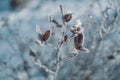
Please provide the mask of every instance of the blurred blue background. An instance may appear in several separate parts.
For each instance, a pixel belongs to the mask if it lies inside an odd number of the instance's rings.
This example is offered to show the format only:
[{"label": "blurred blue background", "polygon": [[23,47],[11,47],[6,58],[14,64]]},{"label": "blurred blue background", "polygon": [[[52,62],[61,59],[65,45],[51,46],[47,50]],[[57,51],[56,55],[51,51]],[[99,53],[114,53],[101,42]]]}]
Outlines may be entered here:
[{"label": "blurred blue background", "polygon": [[[86,54],[86,53],[79,51],[79,55],[68,62],[63,64],[60,69],[58,73],[57,80],[119,80],[120,78],[120,27],[119,29],[120,23],[119,24],[120,18],[120,1],[118,0],[0,0],[0,80],[53,80],[54,76],[48,73],[43,69],[33,63],[29,56],[29,50],[32,49],[36,54],[44,65],[54,71],[56,67],[56,50],[47,46],[43,46],[43,47],[38,45],[34,42],[37,38],[37,35],[35,31],[36,25],[40,25],[43,32],[49,29],[52,29],[52,26],[48,19],[48,15],[52,15],[55,19],[61,23],[62,23],[59,5],[62,4],[64,9],[64,13],[74,13],[72,20],[68,23],[68,29],[66,34],[71,35],[70,31],[70,27],[71,27],[75,24],[75,20],[80,19],[83,25],[85,38],[84,43],[85,47],[87,47],[90,51],[90,52]],[[64,58],[69,55],[71,54],[70,49],[74,47],[73,42],[73,41],[70,43],[65,43],[62,48],[61,53],[62,58]],[[54,30],[56,34],[49,40],[48,39],[48,43],[52,44],[53,46],[57,46],[57,44],[60,33],[59,34],[60,29],[56,28]]]}]

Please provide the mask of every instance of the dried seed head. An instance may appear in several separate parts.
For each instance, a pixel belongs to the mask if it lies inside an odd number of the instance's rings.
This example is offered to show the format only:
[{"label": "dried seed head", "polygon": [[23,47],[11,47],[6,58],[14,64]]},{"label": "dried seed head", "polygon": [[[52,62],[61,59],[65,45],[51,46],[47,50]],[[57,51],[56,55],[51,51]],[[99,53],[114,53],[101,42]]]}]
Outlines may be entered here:
[{"label": "dried seed head", "polygon": [[66,21],[64,22],[69,22],[71,20],[72,16],[72,14],[65,14],[63,17],[63,19]]},{"label": "dried seed head", "polygon": [[40,28],[41,27],[37,25],[36,27],[36,31],[38,35],[38,38],[35,42],[40,45],[42,46],[46,43],[44,42],[49,39],[51,32],[51,30],[47,30],[43,35]]},{"label": "dried seed head", "polygon": [[43,34],[42,39],[43,37],[43,41],[45,41],[49,39],[51,32],[52,31],[48,30]]}]

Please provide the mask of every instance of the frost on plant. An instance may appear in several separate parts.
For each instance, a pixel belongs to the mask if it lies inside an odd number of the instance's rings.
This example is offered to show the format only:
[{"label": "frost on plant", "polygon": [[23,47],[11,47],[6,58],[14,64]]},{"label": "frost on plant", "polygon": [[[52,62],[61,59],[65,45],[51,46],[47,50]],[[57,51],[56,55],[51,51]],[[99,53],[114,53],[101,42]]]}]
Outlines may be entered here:
[{"label": "frost on plant", "polygon": [[[62,19],[61,17],[63,23],[62,24],[60,23],[49,15],[49,19],[50,23],[54,24],[54,28],[58,28],[62,30],[60,31],[61,35],[60,41],[58,41],[58,43],[57,47],[55,46],[57,51],[56,64],[56,69],[57,70],[53,71],[52,70],[47,68],[46,66],[41,63],[40,59],[38,59],[34,52],[31,49],[30,52],[30,56],[33,62],[37,65],[39,65],[39,67],[44,68],[46,71],[51,73],[54,74],[54,79],[56,80],[58,75],[59,70],[62,65],[61,63],[65,63],[63,62],[66,61],[64,62],[69,61],[74,57],[77,56],[79,51],[83,51],[84,53],[88,53],[89,51],[88,49],[84,47],[84,36],[83,32],[84,30],[82,26],[82,24],[80,20],[76,20],[76,23],[73,25],[71,25],[71,29],[69,30],[68,25],[67,25],[70,21],[72,19],[72,15],[74,14],[70,13],[65,14],[63,11],[63,9],[62,5],[60,5],[60,9],[62,17]],[[36,32],[38,37],[37,40],[34,41],[41,46],[48,45],[48,44],[51,45],[53,44],[50,44],[46,41],[49,41],[50,38],[52,38],[52,30],[48,29],[47,31],[43,32],[42,31],[40,27],[40,26],[37,25],[36,28]],[[75,47],[71,50],[71,52],[72,54],[68,56],[64,59],[61,58],[62,52],[61,54],[61,49],[64,43],[71,43],[71,41],[74,41],[74,45],[71,45]],[[66,33],[67,29],[68,31],[72,31],[71,32],[72,35],[67,35]],[[54,34],[56,34],[55,32]]]},{"label": "frost on plant", "polygon": [[82,25],[80,21],[81,20],[77,20],[76,22],[76,26],[75,24],[71,29],[71,31],[73,34],[75,47],[77,50],[86,51],[84,52],[89,52],[89,50],[83,46],[84,40],[83,30]]},{"label": "frost on plant", "polygon": [[[120,0],[0,0],[0,80],[56,80],[54,79],[61,80],[119,80],[120,78],[120,20]],[[60,7],[56,7],[59,3],[64,3],[64,8],[61,4]],[[90,54],[83,54],[88,52]]]}]

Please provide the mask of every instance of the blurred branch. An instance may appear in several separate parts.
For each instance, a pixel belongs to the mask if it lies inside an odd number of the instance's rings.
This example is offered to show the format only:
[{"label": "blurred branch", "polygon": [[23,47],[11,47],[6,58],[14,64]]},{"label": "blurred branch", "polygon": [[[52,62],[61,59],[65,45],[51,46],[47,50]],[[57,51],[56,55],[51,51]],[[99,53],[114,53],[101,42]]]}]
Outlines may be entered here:
[{"label": "blurred branch", "polygon": [[29,53],[32,60],[35,64],[42,68],[47,72],[53,74],[54,74],[54,71],[53,71],[49,69],[44,65],[41,63],[40,59],[38,59],[35,53],[34,53],[31,49]]}]

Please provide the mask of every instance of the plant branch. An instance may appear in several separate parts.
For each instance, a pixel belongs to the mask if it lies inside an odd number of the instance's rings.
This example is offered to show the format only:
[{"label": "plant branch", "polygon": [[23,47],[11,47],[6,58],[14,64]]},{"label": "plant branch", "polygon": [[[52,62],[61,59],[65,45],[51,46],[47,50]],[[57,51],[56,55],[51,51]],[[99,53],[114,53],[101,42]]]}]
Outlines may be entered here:
[{"label": "plant branch", "polygon": [[[58,71],[59,71],[61,64],[60,65],[61,59],[60,53],[61,55],[60,51],[64,42],[63,39],[65,31],[66,30],[63,30],[62,35],[62,37],[60,43],[58,44],[57,53],[57,62],[55,75],[55,80],[57,80]],[[66,27],[65,20],[64,22],[63,15],[64,17],[62,5],[60,5],[60,9],[61,11],[63,24],[62,27]]]},{"label": "plant branch", "polygon": [[54,71],[53,71],[49,69],[44,65],[41,63],[40,59],[38,59],[35,53],[34,53],[31,49],[29,53],[32,60],[35,64],[42,68],[47,72],[53,74],[54,74]]}]

